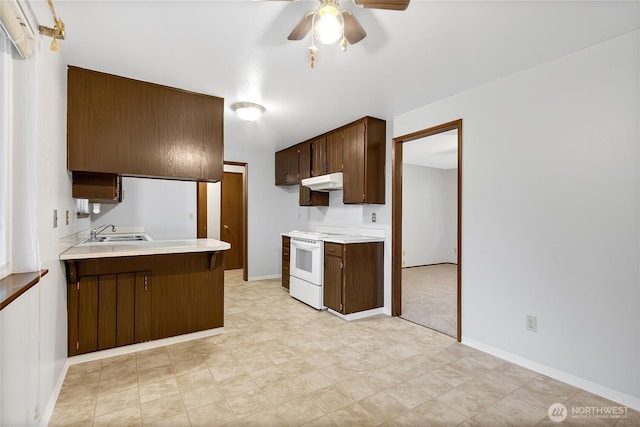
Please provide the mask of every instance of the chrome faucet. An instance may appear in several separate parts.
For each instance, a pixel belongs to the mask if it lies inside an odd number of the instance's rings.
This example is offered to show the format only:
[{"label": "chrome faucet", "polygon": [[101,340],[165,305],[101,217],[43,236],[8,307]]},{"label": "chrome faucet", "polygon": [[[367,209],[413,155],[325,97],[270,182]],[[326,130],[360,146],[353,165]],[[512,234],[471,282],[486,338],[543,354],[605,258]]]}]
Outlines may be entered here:
[{"label": "chrome faucet", "polygon": [[97,235],[102,232],[107,228],[110,227],[112,228],[112,232],[116,232],[116,229],[114,224],[108,224],[106,225],[99,226],[91,229],[91,240],[94,241],[97,239]]}]

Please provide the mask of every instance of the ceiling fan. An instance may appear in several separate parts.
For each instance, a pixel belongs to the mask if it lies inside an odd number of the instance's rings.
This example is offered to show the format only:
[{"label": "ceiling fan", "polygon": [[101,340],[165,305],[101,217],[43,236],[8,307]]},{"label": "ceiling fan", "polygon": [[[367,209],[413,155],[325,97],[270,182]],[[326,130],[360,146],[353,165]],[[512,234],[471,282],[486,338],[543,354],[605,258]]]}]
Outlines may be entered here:
[{"label": "ceiling fan", "polygon": [[[341,50],[346,52],[347,44],[355,44],[365,38],[367,33],[349,9],[339,9],[339,0],[319,0],[319,6],[314,10],[305,14],[288,36],[288,40],[302,40],[310,31],[312,35],[312,42],[309,48],[311,59],[311,68],[315,67],[315,56],[317,49],[314,40],[327,45],[340,41]],[[410,0],[353,0],[356,6],[373,9],[404,10],[408,7]]]}]

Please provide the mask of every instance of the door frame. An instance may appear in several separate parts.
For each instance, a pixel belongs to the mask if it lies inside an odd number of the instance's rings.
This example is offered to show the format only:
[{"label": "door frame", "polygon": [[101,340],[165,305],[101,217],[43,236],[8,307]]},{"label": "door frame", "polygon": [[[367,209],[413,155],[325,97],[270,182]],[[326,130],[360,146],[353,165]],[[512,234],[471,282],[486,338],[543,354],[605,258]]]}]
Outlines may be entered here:
[{"label": "door frame", "polygon": [[[241,172],[232,171],[232,173],[242,173],[242,184],[243,192],[242,196],[243,202],[242,222],[243,236],[243,281],[248,281],[248,164],[243,162],[224,161],[224,165],[234,166],[242,168]],[[207,231],[207,187],[205,182],[198,182],[197,189],[197,230],[199,238],[203,230]],[[220,213],[222,210],[222,200],[220,197]],[[222,186],[222,179],[219,184]]]},{"label": "door frame", "polygon": [[392,316],[400,316],[402,312],[402,216],[403,162],[403,144],[415,140],[453,130],[457,130],[458,159],[457,208],[457,322],[457,341],[460,342],[462,337],[462,326],[461,322],[462,306],[461,288],[462,280],[462,229],[461,225],[462,221],[462,118],[432,127],[424,129],[408,134],[392,138],[392,293],[392,300],[391,304]]}]

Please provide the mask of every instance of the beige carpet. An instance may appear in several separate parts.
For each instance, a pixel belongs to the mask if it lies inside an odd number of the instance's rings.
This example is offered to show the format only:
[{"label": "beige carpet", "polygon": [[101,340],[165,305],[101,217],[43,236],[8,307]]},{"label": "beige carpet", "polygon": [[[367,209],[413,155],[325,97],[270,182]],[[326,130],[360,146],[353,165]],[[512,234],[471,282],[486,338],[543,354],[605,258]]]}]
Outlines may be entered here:
[{"label": "beige carpet", "polygon": [[457,336],[457,264],[439,264],[429,266],[405,268],[402,271],[402,318],[443,333],[453,337]]}]

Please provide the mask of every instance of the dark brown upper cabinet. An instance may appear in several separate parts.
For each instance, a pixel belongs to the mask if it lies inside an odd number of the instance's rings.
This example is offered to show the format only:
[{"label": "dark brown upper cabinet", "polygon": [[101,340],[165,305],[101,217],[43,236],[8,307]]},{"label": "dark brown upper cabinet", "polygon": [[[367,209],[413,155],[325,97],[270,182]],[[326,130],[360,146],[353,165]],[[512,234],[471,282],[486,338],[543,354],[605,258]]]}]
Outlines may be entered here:
[{"label": "dark brown upper cabinet", "polygon": [[224,100],[220,98],[74,67],[68,67],[67,133],[68,169],[72,171],[107,173],[126,176],[152,177],[214,182],[222,179],[223,169],[223,126]]},{"label": "dark brown upper cabinet", "polygon": [[[385,204],[386,121],[370,117],[365,117],[349,124],[275,153],[275,175],[276,185],[285,185],[298,184],[302,179],[337,172],[343,172],[343,204]],[[328,206],[328,194],[320,192],[312,201],[312,193],[308,188],[300,186],[300,206]]]},{"label": "dark brown upper cabinet", "polygon": [[385,159],[386,121],[370,117],[366,117],[343,127],[343,144],[342,148],[343,162],[343,204],[385,204]]},{"label": "dark brown upper cabinet", "polygon": [[343,171],[343,130],[341,129],[327,134],[326,139],[326,157],[327,169],[326,173],[334,173]]},{"label": "dark brown upper cabinet", "polygon": [[319,176],[323,175],[327,173],[326,152],[327,142],[327,138],[324,136],[314,138],[314,139],[310,141],[311,151],[311,176]]},{"label": "dark brown upper cabinet", "polygon": [[275,185],[289,185],[298,184],[300,179],[299,176],[299,150],[298,146],[293,146],[277,152],[276,151],[275,160],[275,172],[276,170],[275,181]]},{"label": "dark brown upper cabinet", "polygon": [[[297,145],[298,149],[299,169],[299,176],[300,180],[312,177],[312,142],[308,141]],[[305,187],[300,184],[299,189],[299,206],[329,206],[329,197],[328,193],[324,192],[311,191],[308,187]]]},{"label": "dark brown upper cabinet", "polygon": [[311,177],[311,146],[310,142],[305,142],[297,145],[298,149],[298,158],[299,162],[298,167],[300,180]]},{"label": "dark brown upper cabinet", "polygon": [[88,199],[93,203],[120,203],[123,199],[122,178],[116,174],[98,173],[72,172],[72,197],[78,199]]}]

